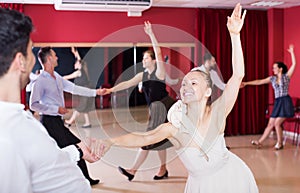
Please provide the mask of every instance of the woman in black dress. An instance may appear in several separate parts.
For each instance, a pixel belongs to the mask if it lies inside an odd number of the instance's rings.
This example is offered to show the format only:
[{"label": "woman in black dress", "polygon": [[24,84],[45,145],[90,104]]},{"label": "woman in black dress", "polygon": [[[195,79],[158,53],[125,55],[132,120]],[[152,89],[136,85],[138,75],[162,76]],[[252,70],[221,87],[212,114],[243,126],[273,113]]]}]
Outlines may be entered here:
[{"label": "woman in black dress", "polygon": [[[160,47],[159,47],[155,36],[152,30],[150,22],[145,22],[144,32],[150,37],[154,52],[151,50],[144,52],[143,59],[143,65],[144,71],[137,74],[131,79],[127,81],[122,82],[111,88],[106,90],[106,94],[110,94],[111,92],[115,92],[129,88],[133,86],[137,86],[139,82],[143,82],[143,86],[142,88],[148,105],[150,109],[149,111],[150,115],[147,131],[155,129],[159,125],[167,121],[166,117],[168,110],[172,105],[175,102],[168,94],[165,83],[166,73],[165,67],[163,61]],[[166,166],[166,149],[173,145],[166,139],[158,143],[143,147],[139,151],[134,164],[131,169],[125,169],[119,166],[119,170],[123,175],[127,176],[129,181],[133,179],[135,174],[147,157],[149,150],[157,150],[161,162],[160,169],[157,175],[154,176],[153,180],[159,180],[168,177],[168,172]]]}]

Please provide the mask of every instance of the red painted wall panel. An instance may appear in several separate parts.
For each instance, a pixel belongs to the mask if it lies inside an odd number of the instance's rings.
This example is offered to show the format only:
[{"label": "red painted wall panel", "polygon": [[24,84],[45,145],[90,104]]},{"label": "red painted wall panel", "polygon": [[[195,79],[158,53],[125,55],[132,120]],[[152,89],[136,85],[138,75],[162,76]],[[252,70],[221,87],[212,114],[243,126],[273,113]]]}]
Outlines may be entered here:
[{"label": "red painted wall panel", "polygon": [[[272,9],[268,10],[268,22],[269,42],[269,65],[268,63],[269,69],[269,75],[272,75],[272,68],[275,61],[283,61],[284,57],[283,51],[284,47],[283,48],[284,36],[283,37],[284,32],[283,9]],[[271,86],[271,84],[269,84],[269,103],[273,103],[274,99],[274,91]],[[262,77],[260,78],[264,78],[266,77]]]},{"label": "red painted wall panel", "polygon": [[284,10],[284,58],[285,63],[289,66],[291,65],[291,59],[290,54],[285,50],[288,48],[289,44],[294,44],[295,48],[295,53],[297,64],[294,74],[291,80],[290,89],[290,95],[296,97],[300,97],[300,91],[299,87],[300,77],[300,27],[299,22],[300,10],[300,6],[296,7],[287,9]]},{"label": "red painted wall panel", "polygon": [[[143,12],[142,17],[128,17],[126,12],[98,12],[76,11],[56,11],[52,5],[24,5],[24,12],[31,17],[36,29],[32,36],[33,41],[38,42],[97,42],[103,38],[121,29],[137,25],[143,25],[144,21],[148,20],[155,24],[160,24],[174,27],[184,31],[194,36],[194,26],[196,15],[196,9],[190,8],[162,8],[154,7]],[[130,41],[131,38],[136,38],[129,34],[125,39]],[[142,27],[141,29],[141,33],[135,33],[144,36]],[[170,34],[166,33],[166,37],[170,37]]]}]

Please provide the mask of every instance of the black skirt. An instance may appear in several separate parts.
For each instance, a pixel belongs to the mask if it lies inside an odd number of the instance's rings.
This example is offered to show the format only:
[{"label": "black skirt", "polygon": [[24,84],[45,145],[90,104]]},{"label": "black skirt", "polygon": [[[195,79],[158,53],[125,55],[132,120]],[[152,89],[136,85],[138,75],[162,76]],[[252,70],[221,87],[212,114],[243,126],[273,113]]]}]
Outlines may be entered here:
[{"label": "black skirt", "polygon": [[275,99],[273,110],[271,116],[271,117],[276,118],[278,117],[289,118],[294,116],[294,108],[291,97],[288,95],[286,96],[280,97]]},{"label": "black skirt", "polygon": [[[164,123],[167,122],[167,115],[168,111],[175,102],[176,101],[169,96],[167,96],[160,101],[156,101],[151,103],[150,108],[150,116],[148,125],[147,130],[148,131],[155,129],[155,128]],[[142,147],[143,150],[163,150],[173,146],[169,140],[167,139],[165,139],[157,143],[145,146]]]}]

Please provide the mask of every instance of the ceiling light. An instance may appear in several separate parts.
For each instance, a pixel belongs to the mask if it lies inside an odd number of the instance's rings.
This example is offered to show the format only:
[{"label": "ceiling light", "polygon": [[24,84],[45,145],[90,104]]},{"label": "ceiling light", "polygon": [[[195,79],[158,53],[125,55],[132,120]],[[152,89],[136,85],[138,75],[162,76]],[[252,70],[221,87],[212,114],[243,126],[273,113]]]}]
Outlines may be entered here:
[{"label": "ceiling light", "polygon": [[271,7],[283,4],[285,2],[277,1],[257,1],[259,2],[252,3],[251,6],[263,6],[268,7],[266,6]]}]

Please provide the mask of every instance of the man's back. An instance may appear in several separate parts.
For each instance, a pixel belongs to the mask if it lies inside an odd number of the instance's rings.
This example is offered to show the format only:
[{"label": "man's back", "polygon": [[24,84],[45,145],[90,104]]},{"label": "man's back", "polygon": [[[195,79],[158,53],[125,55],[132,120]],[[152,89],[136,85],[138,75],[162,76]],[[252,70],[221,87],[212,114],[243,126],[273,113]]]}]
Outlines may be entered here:
[{"label": "man's back", "polygon": [[60,150],[56,143],[48,134],[44,127],[29,113],[23,110],[24,106],[19,104],[13,103],[0,102],[0,112],[3,116],[0,121],[0,124],[6,126],[0,128],[0,143],[4,150],[0,152],[5,152],[1,158],[0,164],[8,169],[1,172],[1,181],[0,192],[48,192],[58,193],[62,192],[67,193],[67,192],[74,193],[91,192],[91,189],[87,181],[82,174],[76,163],[71,160],[68,154]]}]

